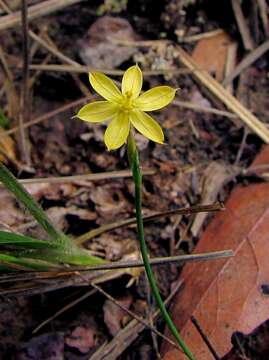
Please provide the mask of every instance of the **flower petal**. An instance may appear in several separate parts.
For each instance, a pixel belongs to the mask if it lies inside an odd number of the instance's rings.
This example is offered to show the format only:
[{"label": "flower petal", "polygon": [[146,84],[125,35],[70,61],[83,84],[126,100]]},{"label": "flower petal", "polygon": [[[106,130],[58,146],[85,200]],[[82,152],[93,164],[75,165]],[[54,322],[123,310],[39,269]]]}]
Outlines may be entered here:
[{"label": "flower petal", "polygon": [[85,121],[92,122],[101,122],[107,120],[111,118],[115,115],[118,110],[118,106],[115,104],[111,103],[107,101],[97,101],[86,105],[81,108],[76,116],[80,119]]},{"label": "flower petal", "polygon": [[143,77],[142,73],[140,69],[137,65],[133,65],[135,66],[132,66],[126,70],[123,76],[122,83],[122,91],[123,95],[128,96],[129,96],[133,99],[137,98],[139,95],[141,91],[143,81]]},{"label": "flower petal", "polygon": [[147,91],[140,96],[134,101],[134,105],[140,110],[145,111],[152,111],[160,109],[168,105],[174,98],[176,91],[176,89],[174,89],[168,86],[160,86],[151,89]]},{"label": "flower petal", "polygon": [[93,73],[89,73],[89,80],[92,86],[97,93],[107,100],[113,102],[119,103],[122,98],[122,95],[120,91],[113,81],[108,77],[104,74],[100,72],[91,72]]},{"label": "flower petal", "polygon": [[132,124],[138,131],[151,140],[162,144],[164,141],[164,135],[161,127],[160,126],[152,117],[145,113],[141,111],[137,110],[130,112],[130,120]]},{"label": "flower petal", "polygon": [[118,148],[122,146],[126,140],[130,130],[129,114],[125,112],[119,112],[113,119],[107,128],[104,136],[104,140],[108,150],[113,150]]}]

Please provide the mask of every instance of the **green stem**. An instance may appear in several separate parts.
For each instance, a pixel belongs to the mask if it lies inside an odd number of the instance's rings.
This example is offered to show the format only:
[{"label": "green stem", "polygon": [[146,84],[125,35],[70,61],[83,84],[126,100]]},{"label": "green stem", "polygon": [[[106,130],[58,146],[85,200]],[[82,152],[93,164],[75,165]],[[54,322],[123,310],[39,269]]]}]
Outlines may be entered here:
[{"label": "green stem", "polygon": [[144,230],[142,212],[142,175],[140,169],[138,152],[136,148],[136,144],[131,131],[128,140],[128,155],[130,167],[131,168],[135,185],[135,197],[136,215],[138,236],[140,244],[140,247],[145,269],[154,297],[162,315],[165,320],[167,325],[171,331],[177,342],[183,351],[190,360],[196,360],[192,354],[178,332],[176,327],[173,322],[161,297],[154,275],[149,262],[147,245],[146,244],[144,234]]}]

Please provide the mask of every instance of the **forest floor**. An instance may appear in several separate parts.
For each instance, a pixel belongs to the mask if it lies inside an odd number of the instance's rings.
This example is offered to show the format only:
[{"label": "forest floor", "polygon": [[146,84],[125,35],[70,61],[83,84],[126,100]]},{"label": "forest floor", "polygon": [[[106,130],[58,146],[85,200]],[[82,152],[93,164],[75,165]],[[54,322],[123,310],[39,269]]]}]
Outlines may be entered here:
[{"label": "forest floor", "polygon": [[[28,96],[26,104],[22,95],[25,90],[25,74],[23,48],[26,40],[20,23],[21,1],[0,1],[0,124],[1,128],[0,157],[18,178],[34,180],[25,186],[46,211],[58,228],[75,238],[108,223],[116,223],[113,229],[98,236],[83,239],[83,244],[95,254],[112,261],[138,259],[139,252],[135,226],[117,227],[118,222],[134,216],[134,188],[129,172],[125,147],[108,153],[103,142],[105,125],[85,123],[73,117],[82,105],[91,101],[93,94],[88,81],[88,67],[99,69],[119,81],[124,70],[137,62],[144,71],[144,89],[166,84],[179,89],[174,102],[155,116],[165,132],[165,145],[158,145],[137,134],[142,166],[145,173],[143,187],[143,203],[144,215],[202,204],[225,202],[234,188],[264,181],[264,177],[247,170],[265,143],[269,143],[268,63],[268,7],[265,2],[245,1],[243,9],[237,1],[184,0],[156,1],[152,0],[68,1],[37,0],[28,0],[30,74],[27,85]],[[107,276],[100,285],[114,300],[87,286],[57,286],[57,279],[35,280],[26,286],[23,280],[0,287],[0,358],[22,360],[83,359],[157,359],[162,339],[156,339],[156,334],[147,329],[138,331],[131,327],[132,341],[125,345],[127,335],[119,332],[132,321],[132,316],[118,307],[117,302],[150,321],[163,333],[164,324],[161,319],[153,320],[154,303],[143,272],[135,273],[127,269]],[[210,212],[204,216],[200,214],[165,216],[145,224],[146,241],[152,256],[169,256],[191,253],[213,216]],[[0,227],[44,238],[43,234],[29,215],[5,189],[0,188]],[[180,279],[181,265],[165,264],[155,269],[163,297],[167,298]],[[63,176],[86,175],[66,181]],[[46,180],[39,182],[34,179],[54,177],[55,181]],[[39,329],[34,331],[45,319],[51,319]],[[212,76],[203,77],[204,69]],[[102,174],[92,180],[93,173]],[[113,340],[118,345],[110,349]]]}]

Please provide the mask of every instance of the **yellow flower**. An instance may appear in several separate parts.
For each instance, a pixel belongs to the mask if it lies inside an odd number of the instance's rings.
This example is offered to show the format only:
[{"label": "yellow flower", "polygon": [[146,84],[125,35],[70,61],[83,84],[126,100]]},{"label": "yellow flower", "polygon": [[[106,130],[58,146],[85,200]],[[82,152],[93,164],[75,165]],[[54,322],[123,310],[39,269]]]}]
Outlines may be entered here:
[{"label": "yellow flower", "polygon": [[116,149],[122,146],[125,142],[128,136],[131,126],[132,126],[142,134],[148,138],[158,143],[163,143],[164,139],[163,131],[158,123],[150,116],[146,112],[160,109],[166,106],[173,100],[176,90],[168,86],[159,86],[149,90],[140,95],[143,81],[143,76],[139,67],[136,65],[131,67],[124,73],[122,81],[121,92],[111,79],[102,73],[98,72],[93,72],[89,74],[89,80],[95,91],[105,99],[105,101],[98,101],[88,104],[81,108],[77,115],[79,119],[90,122],[102,122],[110,119],[111,121],[107,128],[104,136],[104,140],[108,150]]}]

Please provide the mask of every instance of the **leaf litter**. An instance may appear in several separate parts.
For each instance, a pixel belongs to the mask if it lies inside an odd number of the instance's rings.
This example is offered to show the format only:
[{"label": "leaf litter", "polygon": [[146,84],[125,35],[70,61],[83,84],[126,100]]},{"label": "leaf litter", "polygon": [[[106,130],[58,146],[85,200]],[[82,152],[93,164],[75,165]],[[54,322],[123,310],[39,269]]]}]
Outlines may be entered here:
[{"label": "leaf litter", "polygon": [[[176,35],[178,39],[208,32],[223,26],[233,40],[240,43],[233,17],[228,10],[229,27],[211,16],[208,8],[203,8],[194,1],[171,0],[166,6],[156,6],[157,17],[153,14],[150,2],[141,7],[129,0],[126,14],[120,14],[120,23],[128,28],[133,27],[138,35],[125,38],[129,46],[132,41],[141,42],[141,46],[125,48],[119,44],[114,46],[120,53],[124,48],[130,56],[122,59],[121,69],[137,60],[145,70],[163,71],[171,86],[180,87],[179,97],[181,101],[205,108],[203,113],[175,105],[157,118],[165,126],[166,145],[161,147],[141,140],[142,162],[145,168],[155,168],[157,175],[144,177],[143,202],[145,214],[201,203],[208,199],[225,200],[236,184],[247,185],[266,177],[266,170],[253,178],[245,176],[234,176],[234,163],[242,145],[243,129],[226,117],[212,114],[205,109],[224,109],[221,105],[192,80],[189,74],[174,75],[166,69],[174,70],[180,68],[177,44],[162,42],[143,45],[143,40],[158,38],[161,31],[168,31],[164,36]],[[88,126],[70,118],[76,112],[75,108],[30,128],[30,136],[34,174],[26,170],[17,162],[11,163],[15,173],[23,178],[32,176],[40,177],[81,174],[125,169],[127,164],[124,152],[120,151],[121,161],[112,153],[106,153],[102,141],[104,128]],[[133,199],[133,184],[128,180],[107,180],[58,185],[47,183],[29,188],[58,225],[75,237],[91,229],[115,220],[128,218],[134,216]],[[46,344],[55,344],[58,358],[65,353],[66,358],[85,358],[85,353],[89,357],[103,341],[112,339],[103,325],[103,305],[105,300],[100,296],[87,302],[74,312],[71,310],[48,326],[38,337],[25,339],[20,330],[14,340],[4,339],[1,356],[3,357],[12,342],[12,352],[22,357]],[[207,217],[199,215],[195,217],[176,215],[146,224],[146,235],[152,256],[179,254],[192,250],[212,217],[211,213]],[[31,26],[37,31],[49,27],[49,34],[62,52],[74,60],[84,61],[79,49],[72,45],[85,37],[81,46],[86,46],[88,33],[95,22],[99,21],[93,8],[78,4],[31,22]],[[40,71],[34,81],[32,104],[33,115],[38,116],[81,96],[81,84],[88,86],[86,74],[81,74],[77,82],[67,73]],[[268,88],[267,78],[268,66],[266,58],[262,57],[241,78],[240,99],[251,99],[243,105],[254,110],[255,114],[266,122],[267,106],[265,101]],[[115,230],[108,235],[103,235],[87,242],[88,248],[110,259],[121,259],[137,253],[135,229],[130,227]],[[1,222],[10,227],[30,234],[38,231],[31,222],[31,218],[18,205],[14,199],[1,188],[0,195],[8,207],[1,210]],[[27,309],[27,302],[32,301],[40,314],[28,313],[29,321],[23,326],[26,333],[44,319],[42,310],[47,308],[50,314],[54,311],[58,291],[28,300],[23,299],[22,309]],[[14,29],[14,37],[8,30],[0,34],[8,63],[12,64],[12,69],[19,75],[18,44],[21,34]],[[155,358],[150,335],[146,331],[144,336],[135,335],[136,344],[129,347],[123,355],[118,354],[119,358],[132,359],[135,354],[141,358]],[[242,171],[250,165],[261,146],[261,141],[251,133],[247,138],[237,164]],[[172,265],[155,268],[163,294],[167,295],[171,290],[171,284],[177,277],[180,267]],[[134,308],[148,296],[144,275],[140,276],[131,287]],[[116,298],[124,298],[127,294],[126,285],[131,278],[124,276],[110,281],[106,285]],[[46,63],[47,50],[39,46],[32,60],[37,63]],[[146,77],[149,87],[162,83],[162,76]],[[76,289],[58,290],[67,302],[70,295],[76,296]],[[4,93],[0,105],[7,115],[9,94]],[[10,312],[11,333],[15,333],[20,326]],[[236,329],[246,334],[259,325],[258,321],[248,328]],[[10,309],[19,306],[4,299],[0,303]],[[225,260],[198,265],[215,268]],[[208,61],[216,58],[213,46],[209,52]],[[185,47],[190,54],[196,45],[190,42]],[[226,340],[224,352],[229,350],[231,332]],[[69,344],[67,350],[63,348],[63,335]],[[234,217],[226,211],[229,225]],[[111,55],[111,65],[120,60]],[[218,244],[220,250],[225,247],[225,236],[223,242]],[[53,55],[51,63],[62,62]],[[232,285],[229,281],[226,293],[230,293]],[[11,118],[10,126],[16,126],[15,119]],[[92,341],[92,334],[97,331],[99,335]],[[251,267],[250,277],[258,271]],[[19,3],[15,1],[11,5],[18,9]],[[48,359],[50,355],[43,354],[38,357]],[[212,241],[206,250],[213,251]],[[186,271],[186,267],[181,274],[182,279]],[[119,321],[111,315],[111,321]],[[21,154],[16,154],[16,161]],[[208,324],[204,329],[207,334]],[[17,74],[16,83],[20,81]],[[2,319],[0,324],[6,326]]]}]

